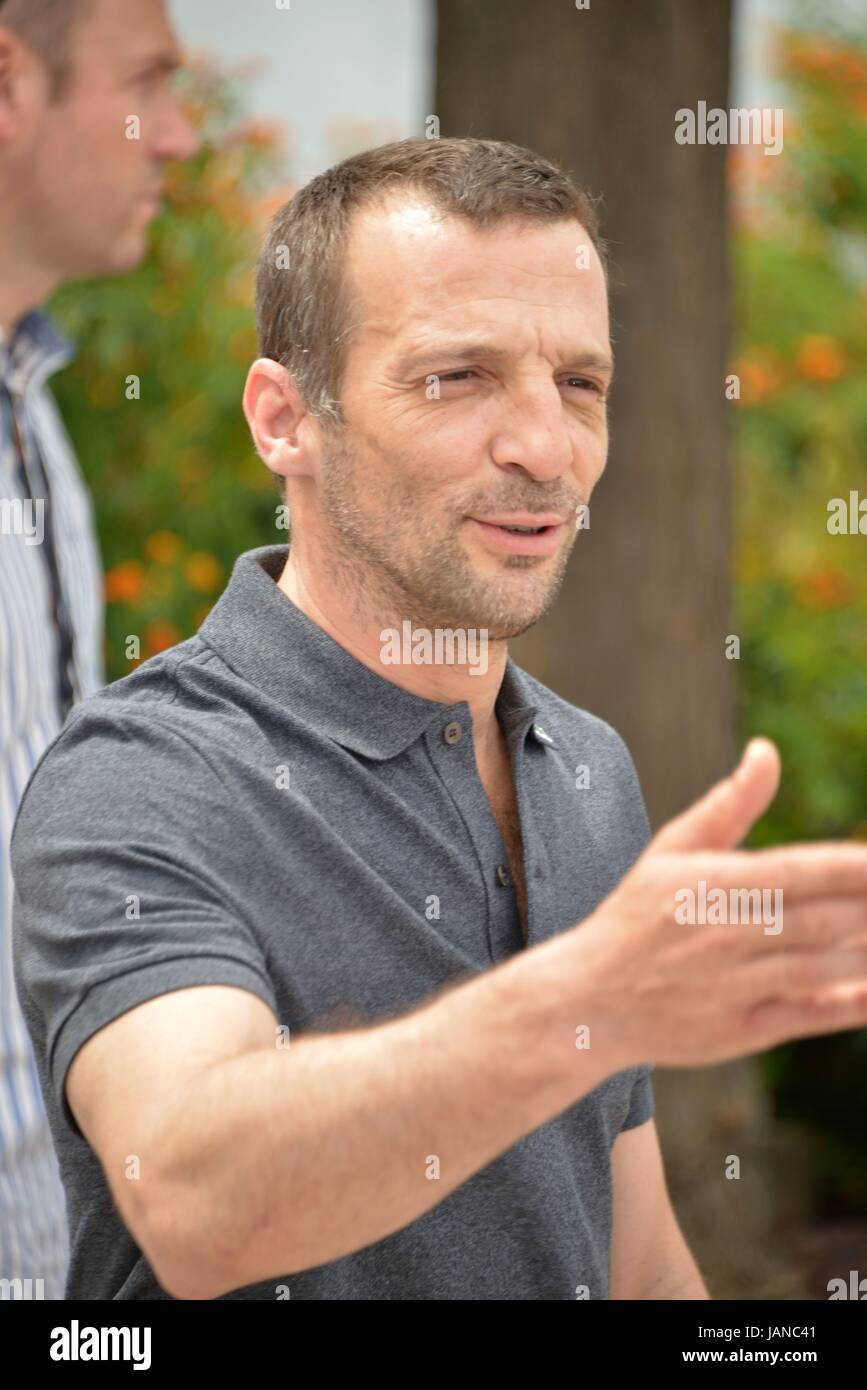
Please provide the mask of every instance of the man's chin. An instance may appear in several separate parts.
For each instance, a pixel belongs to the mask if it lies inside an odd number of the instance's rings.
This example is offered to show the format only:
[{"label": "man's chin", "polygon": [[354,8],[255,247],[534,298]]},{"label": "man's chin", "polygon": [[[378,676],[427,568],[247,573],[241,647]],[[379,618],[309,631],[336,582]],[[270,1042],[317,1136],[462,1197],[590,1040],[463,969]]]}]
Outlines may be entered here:
[{"label": "man's chin", "polygon": [[149,247],[148,229],[149,223],[129,234],[115,249],[113,273],[122,274],[130,272],[138,267],[147,254]]},{"label": "man's chin", "polygon": [[462,621],[450,625],[487,631],[489,641],[509,641],[522,635],[541,621],[551,609],[557,595],[549,590],[542,596],[536,595],[525,602],[506,605],[501,601],[488,601],[480,595],[477,603],[471,606],[469,613],[464,605],[462,612]]},{"label": "man's chin", "polygon": [[519,637],[530,630],[538,624],[548,611],[547,607],[543,609],[525,613],[500,623],[496,626],[490,626],[486,629],[489,641],[510,641]]},{"label": "man's chin", "polygon": [[88,278],[96,278],[102,276],[123,275],[131,272],[137,268],[145,257],[149,248],[149,237],[150,217],[125,231],[111,244],[105,245],[90,258],[92,263],[86,273]]},{"label": "man's chin", "polygon": [[554,606],[562,588],[565,576],[565,566],[561,566],[554,578],[541,589],[533,593],[527,593],[523,602],[514,602],[507,608],[500,602],[496,607],[496,613],[490,612],[489,640],[511,640],[524,634],[545,618]]}]

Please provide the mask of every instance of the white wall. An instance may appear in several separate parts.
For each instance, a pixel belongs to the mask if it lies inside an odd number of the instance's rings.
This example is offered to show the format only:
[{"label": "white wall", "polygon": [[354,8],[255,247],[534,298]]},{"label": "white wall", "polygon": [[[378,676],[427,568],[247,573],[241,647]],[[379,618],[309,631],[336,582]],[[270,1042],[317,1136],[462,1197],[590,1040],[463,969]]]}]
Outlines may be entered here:
[{"label": "white wall", "polygon": [[[424,133],[424,118],[433,111],[433,67],[436,13],[435,0],[288,0],[289,9],[277,9],[278,0],[167,0],[175,27],[186,49],[209,51],[224,63],[255,62],[260,69],[246,84],[250,114],[278,121],[287,132],[286,176],[301,183],[345,155],[383,141]],[[779,105],[780,90],[771,73],[769,43],[775,21],[852,25],[867,14],[867,0],[734,0],[733,104]],[[358,124],[358,134],[342,138],[340,125],[350,122]]]},{"label": "white wall", "polygon": [[[176,31],[186,50],[207,50],[224,63],[257,61],[261,69],[246,84],[249,114],[279,121],[287,133],[287,177],[302,183],[341,157],[373,144],[424,133],[424,118],[430,111],[435,13],[433,0],[291,0],[289,9],[277,9],[277,0],[169,0],[168,7]],[[342,139],[334,125],[350,121],[359,123],[362,132],[350,142]]]}]

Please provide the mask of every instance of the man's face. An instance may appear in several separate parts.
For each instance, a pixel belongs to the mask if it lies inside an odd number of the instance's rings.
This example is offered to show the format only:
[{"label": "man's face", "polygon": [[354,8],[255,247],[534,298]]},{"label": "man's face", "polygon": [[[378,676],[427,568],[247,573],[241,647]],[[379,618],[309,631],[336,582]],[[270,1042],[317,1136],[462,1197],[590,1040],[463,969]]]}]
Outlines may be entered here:
[{"label": "man's face", "polygon": [[[136,265],[145,252],[147,226],[157,210],[165,161],[190,156],[197,142],[169,80],[178,63],[178,52],[164,12],[163,0],[137,0],[132,6],[111,0],[95,0],[93,11],[73,33],[71,82],[58,101],[51,102],[47,73],[40,71],[40,87],[26,118],[26,126],[12,156],[17,166],[14,184],[20,231],[41,261],[56,268],[58,280],[124,271]],[[140,139],[127,138],[136,128],[130,117],[137,117]]]},{"label": "man's face", "polygon": [[[481,232],[454,218],[443,219],[423,203],[393,202],[357,213],[349,237],[347,271],[357,328],[350,342],[341,399],[347,428],[328,439],[319,484],[319,506],[344,560],[415,623],[486,628],[492,640],[516,636],[538,620],[555,601],[576,536],[576,508],[586,503],[605,466],[607,447],[606,392],[612,376],[606,287],[601,264],[579,222],[540,224],[512,222]],[[560,517],[560,528],[532,541],[480,524],[480,519],[513,517],[525,513]]]}]

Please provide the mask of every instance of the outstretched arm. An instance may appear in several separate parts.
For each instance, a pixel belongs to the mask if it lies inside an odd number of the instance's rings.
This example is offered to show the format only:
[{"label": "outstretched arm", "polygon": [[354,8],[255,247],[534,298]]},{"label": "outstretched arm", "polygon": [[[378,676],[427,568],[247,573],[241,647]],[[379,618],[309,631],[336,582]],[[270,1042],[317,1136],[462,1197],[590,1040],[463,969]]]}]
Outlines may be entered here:
[{"label": "outstretched arm", "polygon": [[679,1300],[710,1299],[710,1295],[680,1229],[670,1202],[655,1122],[651,1119],[621,1133],[612,1149],[614,1219],[612,1241],[611,1298],[623,1300]]}]

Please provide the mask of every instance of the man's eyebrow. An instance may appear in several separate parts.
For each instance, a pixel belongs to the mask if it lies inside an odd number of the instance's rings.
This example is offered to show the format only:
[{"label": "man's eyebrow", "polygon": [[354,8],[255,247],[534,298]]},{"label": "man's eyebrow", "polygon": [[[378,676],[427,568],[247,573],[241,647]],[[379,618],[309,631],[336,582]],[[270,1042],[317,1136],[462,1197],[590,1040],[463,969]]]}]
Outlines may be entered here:
[{"label": "man's eyebrow", "polygon": [[144,53],[131,64],[131,70],[136,73],[154,75],[161,73],[172,75],[182,67],[182,57],[178,52],[168,49],[162,49],[148,53]]},{"label": "man's eyebrow", "polygon": [[[479,359],[494,361],[505,361],[513,355],[511,350],[480,338],[432,340],[409,350],[392,365],[394,376],[402,377],[423,363],[440,359],[444,362],[463,362]],[[585,348],[577,348],[561,357],[564,365],[605,371],[613,379],[614,367],[613,360],[609,355]]]}]

